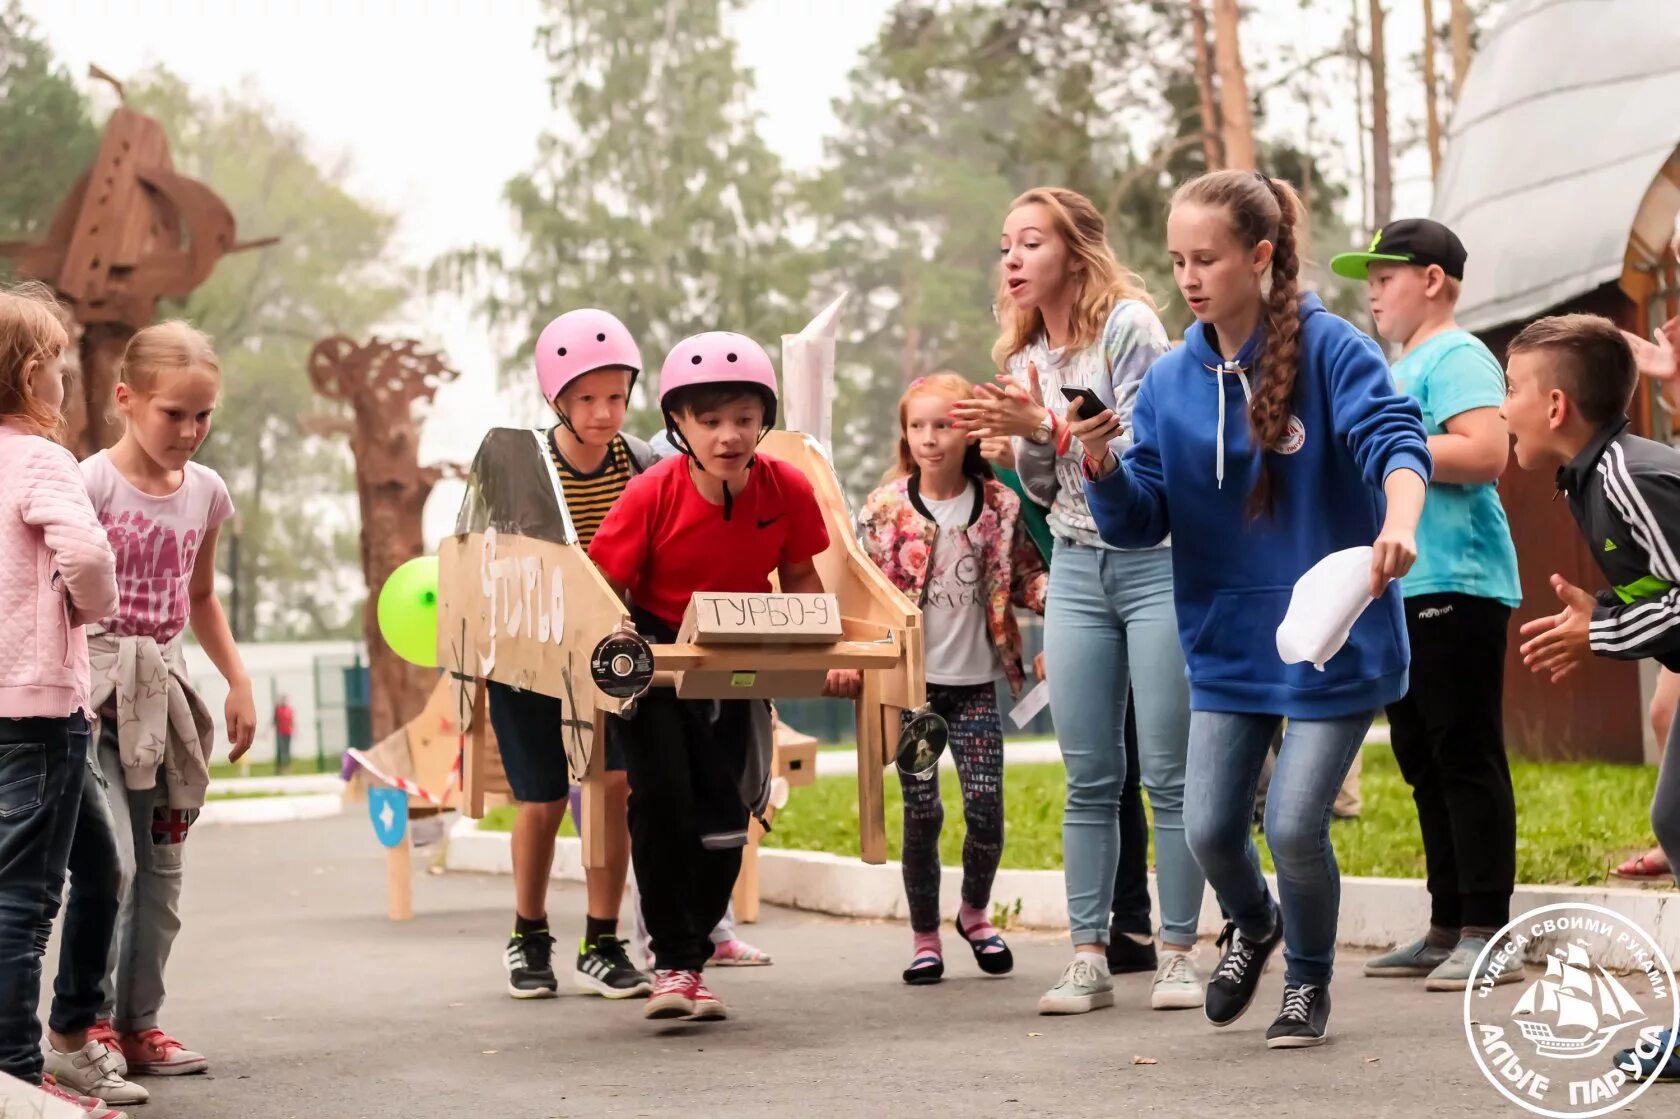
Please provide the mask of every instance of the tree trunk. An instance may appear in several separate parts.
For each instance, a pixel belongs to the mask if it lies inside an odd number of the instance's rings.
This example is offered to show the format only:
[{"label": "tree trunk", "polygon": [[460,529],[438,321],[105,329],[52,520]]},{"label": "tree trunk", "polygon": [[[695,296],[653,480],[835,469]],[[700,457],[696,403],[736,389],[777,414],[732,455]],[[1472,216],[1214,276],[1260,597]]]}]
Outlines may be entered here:
[{"label": "tree trunk", "polygon": [[1201,115],[1201,137],[1206,167],[1210,171],[1222,168],[1224,164],[1220,141],[1220,121],[1213,88],[1212,63],[1209,55],[1208,26],[1203,0],[1189,0],[1190,8],[1192,43],[1191,47]]},{"label": "tree trunk", "polygon": [[1451,0],[1450,30],[1453,64],[1453,94],[1455,106],[1461,94],[1462,87],[1470,64],[1471,17],[1467,0]]},{"label": "tree trunk", "polygon": [[79,458],[85,458],[113,445],[122,437],[124,427],[116,412],[114,393],[123,354],[135,331],[125,325],[96,323],[85,326],[80,343],[81,387],[74,407],[67,409],[70,428],[68,445]]},{"label": "tree trunk", "polygon": [[1214,0],[1214,27],[1216,67],[1219,79],[1221,127],[1225,163],[1227,167],[1250,170],[1257,166],[1251,107],[1239,41],[1240,13],[1237,0]]},{"label": "tree trunk", "polygon": [[1382,0],[1370,0],[1370,49],[1372,102],[1373,228],[1379,229],[1388,223],[1392,215],[1393,190],[1387,91],[1386,87],[1385,16]]},{"label": "tree trunk", "polygon": [[1351,0],[1351,51],[1354,63],[1354,76],[1353,101],[1356,113],[1356,145],[1359,163],[1359,219],[1361,228],[1368,228],[1370,223],[1370,180],[1367,150],[1367,128],[1365,116],[1365,86],[1364,71],[1365,53],[1360,49],[1361,31],[1360,0]]},{"label": "tree trunk", "polygon": [[1432,183],[1439,173],[1441,154],[1441,137],[1438,104],[1436,45],[1436,31],[1433,0],[1423,0],[1424,32],[1423,55],[1423,74],[1425,89],[1427,138]]}]

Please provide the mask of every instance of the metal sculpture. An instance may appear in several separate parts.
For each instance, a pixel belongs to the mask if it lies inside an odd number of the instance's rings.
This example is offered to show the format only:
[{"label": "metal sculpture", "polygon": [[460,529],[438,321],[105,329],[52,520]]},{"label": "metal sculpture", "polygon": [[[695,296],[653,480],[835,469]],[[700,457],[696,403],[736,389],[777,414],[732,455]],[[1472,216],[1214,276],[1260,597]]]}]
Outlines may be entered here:
[{"label": "metal sculpture", "polygon": [[[224,202],[204,184],[174,172],[167,137],[158,121],[119,104],[108,119],[95,160],[58,208],[42,243],[0,242],[0,256],[14,258],[19,275],[49,284],[83,329],[80,345],[83,390],[65,403],[74,449],[83,456],[115,443],[122,429],[110,407],[120,359],[130,337],[153,320],[159,299],[184,299],[207,278],[223,255],[274,243],[274,239],[238,244],[234,217]],[[93,76],[109,81],[122,94],[121,84],[94,67]]]},{"label": "metal sculpture", "polygon": [[432,401],[438,388],[459,376],[437,353],[423,350],[417,341],[372,339],[365,345],[340,335],[317,342],[308,359],[308,374],[317,394],[349,407],[350,415],[319,417],[308,425],[316,432],[348,434],[354,458],[361,523],[361,559],[369,596],[364,611],[364,634],[369,649],[372,735],[376,742],[390,735],[421,711],[437,682],[436,674],[403,661],[388,648],[378,629],[375,593],[397,567],[424,552],[422,514],[435,483],[459,472],[453,465],[421,467],[418,460],[419,424],[415,404]]}]

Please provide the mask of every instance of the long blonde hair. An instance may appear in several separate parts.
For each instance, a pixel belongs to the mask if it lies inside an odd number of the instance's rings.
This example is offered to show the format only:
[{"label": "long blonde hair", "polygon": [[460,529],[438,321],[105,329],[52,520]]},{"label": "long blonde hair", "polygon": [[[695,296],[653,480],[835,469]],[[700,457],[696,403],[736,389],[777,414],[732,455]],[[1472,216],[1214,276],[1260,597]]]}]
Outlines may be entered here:
[{"label": "long blonde hair", "polygon": [[[1051,215],[1054,232],[1067,245],[1070,258],[1070,279],[1075,285],[1066,350],[1077,351],[1098,342],[1111,309],[1121,300],[1132,299],[1157,309],[1141,277],[1121,265],[1106,237],[1106,222],[1087,197],[1062,187],[1037,187],[1024,192],[1011,203],[1006,214],[1033,203],[1044,206]],[[994,305],[1001,332],[991,351],[994,362],[1002,370],[1010,357],[1026,348],[1044,329],[1042,314],[1036,309],[1024,313],[1008,294],[1007,279],[1000,268]]]},{"label": "long blonde hair", "polygon": [[65,428],[62,413],[47,406],[30,393],[24,383],[24,370],[32,363],[39,363],[42,369],[59,359],[70,344],[63,310],[49,289],[40,283],[27,283],[8,289],[0,289],[0,417],[18,419],[42,436],[59,441]]},{"label": "long blonde hair", "polygon": [[[973,384],[956,372],[946,371],[915,379],[901,396],[898,406],[900,433],[895,460],[883,476],[883,483],[920,473],[909,446],[907,432],[907,410],[909,402],[917,396],[932,396],[951,402],[970,399],[974,396]],[[977,442],[970,440],[965,446],[962,467],[965,476],[983,481],[991,475]]]},{"label": "long blonde hair", "polygon": [[181,320],[170,320],[141,329],[129,341],[123,354],[118,379],[136,393],[148,394],[154,391],[161,373],[202,369],[221,379],[220,363],[209,336]]}]

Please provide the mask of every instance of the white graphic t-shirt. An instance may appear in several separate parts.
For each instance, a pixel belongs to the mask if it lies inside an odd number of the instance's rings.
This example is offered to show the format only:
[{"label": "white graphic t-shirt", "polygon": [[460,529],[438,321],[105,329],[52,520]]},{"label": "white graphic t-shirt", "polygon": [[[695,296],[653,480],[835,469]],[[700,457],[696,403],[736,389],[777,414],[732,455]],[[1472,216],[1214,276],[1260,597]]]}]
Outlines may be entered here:
[{"label": "white graphic t-shirt", "polygon": [[163,645],[183,632],[189,616],[191,575],[204,537],[235,512],[226,485],[212,469],[190,462],[186,465],[182,483],[173,494],[159,498],[140,491],[125,478],[103,450],[80,463],[87,489],[116,557],[119,606],[117,615],[103,623],[106,629],[121,636],[149,636]]},{"label": "white graphic t-shirt", "polygon": [[944,500],[921,499],[939,527],[930,563],[922,606],[926,631],[927,682],[944,685],[975,685],[994,681],[1002,676],[1002,666],[988,634],[979,557],[975,555],[965,531],[977,498],[972,486],[958,497]]}]

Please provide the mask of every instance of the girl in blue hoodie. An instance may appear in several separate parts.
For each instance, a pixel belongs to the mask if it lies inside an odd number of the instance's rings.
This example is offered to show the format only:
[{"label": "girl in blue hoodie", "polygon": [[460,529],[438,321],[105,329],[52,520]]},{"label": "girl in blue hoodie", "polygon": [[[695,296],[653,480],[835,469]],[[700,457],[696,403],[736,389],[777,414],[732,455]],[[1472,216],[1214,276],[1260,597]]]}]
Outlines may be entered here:
[{"label": "girl in blue hoodie", "polygon": [[[1189,844],[1230,919],[1219,941],[1225,952],[1206,991],[1205,1013],[1214,1026],[1230,1025],[1248,1009],[1267,958],[1282,941],[1287,965],[1282,1009],[1266,1034],[1270,1048],[1305,1048],[1325,1041],[1340,881],[1328,829],[1333,799],[1377,711],[1406,693],[1409,656],[1398,579],[1416,559],[1415,534],[1431,465],[1419,407],[1395,389],[1378,345],[1297,287],[1299,200],[1290,186],[1254,172],[1222,171],[1191,180],[1174,194],[1167,243],[1176,281],[1196,318],[1179,347],[1153,363],[1130,415],[1132,445],[1116,457],[1119,422],[1111,412],[1071,425],[1084,447],[1088,506],[1104,541],[1122,548],[1147,547],[1171,534],[1175,609],[1190,680],[1192,712],[1184,815]],[[1332,551],[1373,544],[1370,591],[1377,601],[1360,616],[1344,648],[1323,669],[1282,663],[1274,641],[1297,578]],[[1257,780],[1275,730],[1288,719],[1266,807],[1265,834],[1278,871],[1279,901],[1274,903],[1259,867],[1250,829]]]}]

